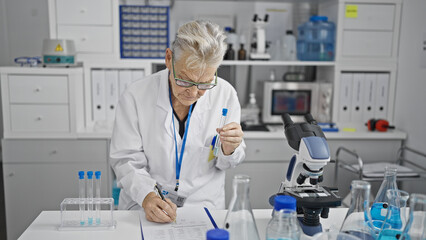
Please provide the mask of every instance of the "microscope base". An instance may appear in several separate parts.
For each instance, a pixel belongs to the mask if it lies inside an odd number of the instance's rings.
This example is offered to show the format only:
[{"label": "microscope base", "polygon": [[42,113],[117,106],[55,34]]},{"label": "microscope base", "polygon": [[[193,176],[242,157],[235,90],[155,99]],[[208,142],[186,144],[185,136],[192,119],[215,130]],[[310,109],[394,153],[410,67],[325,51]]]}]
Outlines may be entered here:
[{"label": "microscope base", "polygon": [[298,217],[299,223],[302,229],[303,233],[309,236],[312,236],[320,232],[322,232],[322,226],[320,222],[319,225],[315,226],[309,226],[304,224],[303,221],[303,217]]}]

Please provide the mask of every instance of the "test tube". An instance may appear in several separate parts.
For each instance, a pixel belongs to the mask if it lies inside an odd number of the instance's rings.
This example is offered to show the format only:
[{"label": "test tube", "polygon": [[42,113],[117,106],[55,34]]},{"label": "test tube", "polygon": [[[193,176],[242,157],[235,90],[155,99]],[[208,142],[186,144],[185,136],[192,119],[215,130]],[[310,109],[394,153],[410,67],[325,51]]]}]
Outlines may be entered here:
[{"label": "test tube", "polygon": [[96,171],[95,174],[95,179],[96,203],[95,208],[96,206],[95,212],[96,210],[96,224],[100,224],[101,222],[100,210],[101,210],[100,200],[100,196],[101,178],[101,173],[100,171]]},{"label": "test tube", "polygon": [[85,186],[84,171],[80,171],[78,172],[79,178],[79,202],[80,220],[80,225],[84,225],[85,223],[85,218],[84,214],[85,210]]},{"label": "test tube", "polygon": [[[227,114],[228,110],[227,108],[223,108],[222,110],[222,114],[219,125],[219,128],[223,128],[223,127],[225,124]],[[214,156],[218,156],[219,149],[220,145],[220,135],[218,134],[217,136],[215,145],[214,150]]]},{"label": "test tube", "polygon": [[93,223],[93,171],[88,171],[87,174],[88,179],[87,184],[87,191],[88,209],[88,225],[92,225]]}]

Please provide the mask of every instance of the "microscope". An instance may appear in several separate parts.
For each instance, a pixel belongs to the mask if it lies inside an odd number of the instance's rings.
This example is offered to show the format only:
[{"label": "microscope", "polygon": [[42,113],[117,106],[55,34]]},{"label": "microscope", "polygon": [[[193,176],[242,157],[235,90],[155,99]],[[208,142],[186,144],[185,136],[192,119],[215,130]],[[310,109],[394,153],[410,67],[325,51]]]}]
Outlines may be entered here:
[{"label": "microscope", "polygon": [[290,160],[289,166],[284,181],[282,182],[278,193],[270,197],[269,201],[272,206],[276,195],[289,195],[295,197],[297,201],[297,210],[298,216],[303,215],[303,217],[298,217],[301,228],[306,235],[311,236],[322,231],[319,215],[323,218],[328,218],[329,208],[336,207],[341,205],[341,198],[337,194],[337,189],[332,190],[327,187],[318,185],[323,179],[323,169],[330,160],[330,150],[324,134],[314,118],[309,113],[305,115],[306,122],[298,123],[293,122],[289,114],[285,113],[282,116],[284,123],[285,135],[290,146],[297,151]]},{"label": "microscope", "polygon": [[[251,46],[252,46],[252,50],[250,54],[250,60],[268,60],[272,57],[271,56],[270,54],[266,52],[267,45],[266,40],[265,26],[268,24],[268,14],[266,14],[263,20],[258,17],[256,13],[253,18],[253,23],[255,39]],[[254,52],[253,49],[257,49]]]}]

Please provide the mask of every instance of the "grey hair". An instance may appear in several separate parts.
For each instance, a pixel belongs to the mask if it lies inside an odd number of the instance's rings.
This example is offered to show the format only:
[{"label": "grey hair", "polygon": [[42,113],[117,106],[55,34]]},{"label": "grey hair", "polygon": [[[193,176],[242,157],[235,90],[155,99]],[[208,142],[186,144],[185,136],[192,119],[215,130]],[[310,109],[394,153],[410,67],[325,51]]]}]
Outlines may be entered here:
[{"label": "grey hair", "polygon": [[187,55],[186,64],[189,69],[199,68],[201,72],[204,71],[206,67],[218,67],[222,61],[227,47],[226,43],[224,41],[226,36],[217,24],[204,20],[194,20],[183,25],[178,29],[175,40],[172,44],[172,50],[176,59],[180,59],[183,55]]}]

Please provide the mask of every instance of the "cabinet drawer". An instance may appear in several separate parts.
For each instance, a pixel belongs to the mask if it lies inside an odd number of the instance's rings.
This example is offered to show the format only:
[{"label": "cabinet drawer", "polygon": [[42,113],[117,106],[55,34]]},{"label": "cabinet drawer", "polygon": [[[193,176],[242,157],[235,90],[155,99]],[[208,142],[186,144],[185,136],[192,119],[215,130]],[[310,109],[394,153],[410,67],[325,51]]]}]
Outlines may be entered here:
[{"label": "cabinet drawer", "polygon": [[20,132],[70,132],[69,113],[69,109],[67,105],[16,105],[12,104],[10,107],[11,120],[10,118],[11,126],[11,131]]},{"label": "cabinet drawer", "polygon": [[113,45],[112,40],[113,40],[112,27],[94,26],[58,26],[58,38],[69,39],[74,40],[76,47],[76,52],[90,52],[107,53],[111,53]]},{"label": "cabinet drawer", "polygon": [[345,4],[345,10],[347,5],[356,5],[358,9],[356,18],[344,18],[343,27],[344,29],[361,30],[372,30],[393,31],[394,25],[395,5],[387,4]]},{"label": "cabinet drawer", "polygon": [[361,57],[392,57],[392,50],[393,32],[385,32],[363,31],[344,31],[343,34],[342,56]]},{"label": "cabinet drawer", "polygon": [[83,163],[100,162],[107,163],[107,140],[50,140],[38,139],[36,140],[3,140],[3,163]]},{"label": "cabinet drawer", "polygon": [[27,75],[9,75],[8,79],[9,89],[10,103],[68,103],[68,80],[66,76],[49,76],[35,75],[31,76]]},{"label": "cabinet drawer", "polygon": [[108,0],[89,0],[91,1],[83,0],[75,0],[71,1],[67,0],[56,0],[57,18],[58,24],[74,24],[97,25],[112,25],[112,1]]}]

